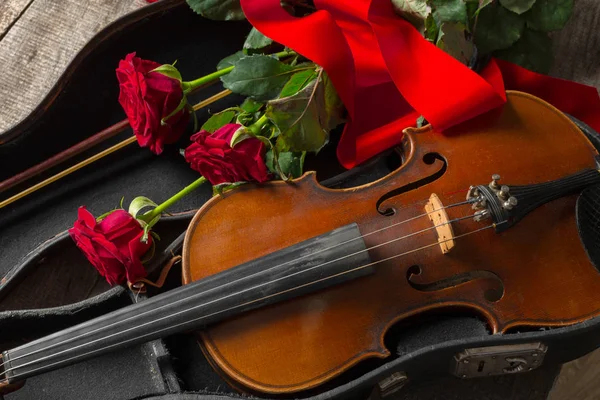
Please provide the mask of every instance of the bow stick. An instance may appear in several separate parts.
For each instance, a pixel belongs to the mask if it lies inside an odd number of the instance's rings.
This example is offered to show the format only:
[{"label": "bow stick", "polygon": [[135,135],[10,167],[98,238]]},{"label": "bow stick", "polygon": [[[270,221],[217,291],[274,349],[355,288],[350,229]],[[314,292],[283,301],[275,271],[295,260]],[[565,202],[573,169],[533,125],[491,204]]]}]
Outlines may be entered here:
[{"label": "bow stick", "polygon": [[[49,168],[53,167],[110,138],[121,132],[129,126],[129,121],[125,119],[60,153],[39,164],[36,165],[4,181],[0,182],[0,193],[25,181],[45,171]],[[0,209],[50,184],[130,144],[136,142],[136,137],[133,136],[92,156],[36,184],[0,202]],[[230,90],[226,89],[200,102],[193,106],[193,110],[196,111],[209,105],[231,94]]]}]

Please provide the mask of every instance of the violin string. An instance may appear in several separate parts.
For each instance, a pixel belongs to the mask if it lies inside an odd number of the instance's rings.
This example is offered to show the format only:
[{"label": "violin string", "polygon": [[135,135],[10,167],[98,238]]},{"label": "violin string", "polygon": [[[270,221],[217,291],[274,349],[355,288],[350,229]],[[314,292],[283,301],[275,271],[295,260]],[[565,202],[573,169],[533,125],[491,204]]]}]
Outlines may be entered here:
[{"label": "violin string", "polygon": [[[22,368],[33,363],[42,361],[45,359],[51,358],[61,354],[111,337],[119,335],[162,320],[206,306],[249,291],[254,290],[272,283],[318,268],[331,263],[336,262],[385,245],[414,236],[450,223],[472,218],[472,215],[468,215],[437,225],[400,237],[379,244],[372,247],[349,254],[343,256],[291,274],[234,293],[182,310],[164,317],[135,326],[79,345],[29,362],[13,369]],[[56,343],[27,354],[32,355],[56,347]],[[116,322],[103,328],[96,329],[96,331],[116,325],[123,321]],[[25,356],[23,355],[14,358],[8,361],[14,361]],[[67,340],[60,342],[64,344],[74,340],[73,338]],[[188,300],[199,295],[195,294],[184,299]],[[168,305],[172,305],[182,301],[181,300]],[[142,316],[148,312],[137,314]],[[87,335],[82,335],[77,336],[80,338]],[[5,372],[12,370],[8,369]],[[200,293],[207,293],[207,291]]]},{"label": "violin string", "polygon": [[[15,357],[10,361],[15,361],[19,359],[33,355],[40,352],[45,351],[90,335],[100,330],[106,329],[146,314],[159,310],[168,306],[172,306],[178,303],[189,300],[195,297],[201,296],[211,292],[239,282],[268,272],[273,269],[282,267],[292,262],[327,251],[331,250],[337,247],[342,246],[356,240],[364,238],[415,220],[431,214],[435,212],[460,206],[472,203],[472,199],[455,203],[424,213],[365,234],[317,251],[312,253],[303,255],[295,259],[262,270],[250,275],[226,283],[202,292],[197,293],[169,304],[157,307],[113,323],[94,330],[88,331],[76,336],[55,343],[49,346]],[[9,360],[0,362],[1,368]],[[427,228],[429,230],[437,227]]]},{"label": "violin string", "polygon": [[[69,358],[28,371],[29,374],[34,373],[39,370],[51,367],[66,362],[72,361],[115,347],[134,341],[183,325],[199,321],[203,319],[262,301],[266,299],[284,294],[328,280],[366,268],[432,247],[450,241],[459,239],[497,226],[507,221],[503,221],[497,224],[493,223],[484,227],[456,236],[452,238],[439,241],[392,256],[341,272],[307,283],[269,295],[224,309],[219,311],[190,320],[155,331],[151,332],[132,338],[82,354],[77,355]],[[67,351],[75,349],[71,348],[55,354],[26,363],[22,365],[7,369],[3,372],[7,380],[6,373],[18,369],[40,362],[49,357],[56,356]],[[267,284],[299,274],[295,273],[269,282]],[[18,380],[20,375],[15,373],[11,379]],[[128,330],[109,335],[109,337],[121,334]],[[94,343],[92,341],[85,344]],[[305,270],[299,273],[307,271]],[[320,267],[318,266],[312,268]]]}]

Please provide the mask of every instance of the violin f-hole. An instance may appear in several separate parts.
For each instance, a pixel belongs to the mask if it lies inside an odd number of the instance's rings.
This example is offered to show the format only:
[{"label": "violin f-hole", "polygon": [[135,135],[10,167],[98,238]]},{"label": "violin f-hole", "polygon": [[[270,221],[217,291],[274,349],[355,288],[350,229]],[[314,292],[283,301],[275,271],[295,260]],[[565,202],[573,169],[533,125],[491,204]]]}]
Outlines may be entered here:
[{"label": "violin f-hole", "polygon": [[414,289],[423,292],[432,292],[455,288],[471,281],[480,280],[485,283],[482,284],[483,296],[489,302],[497,302],[504,296],[504,285],[500,277],[491,271],[483,270],[476,270],[454,275],[432,282],[419,282],[419,277],[422,271],[420,265],[413,265],[407,269],[406,278],[410,286]]},{"label": "violin f-hole", "polygon": [[376,203],[376,210],[382,215],[387,216],[391,216],[395,214],[395,210],[391,207],[382,208],[381,205],[387,200],[430,183],[438,179],[443,176],[447,169],[447,163],[444,157],[443,157],[438,153],[431,152],[424,155],[421,160],[425,165],[437,165],[439,166],[437,170],[430,174],[403,185],[403,186],[393,189],[381,196]]}]

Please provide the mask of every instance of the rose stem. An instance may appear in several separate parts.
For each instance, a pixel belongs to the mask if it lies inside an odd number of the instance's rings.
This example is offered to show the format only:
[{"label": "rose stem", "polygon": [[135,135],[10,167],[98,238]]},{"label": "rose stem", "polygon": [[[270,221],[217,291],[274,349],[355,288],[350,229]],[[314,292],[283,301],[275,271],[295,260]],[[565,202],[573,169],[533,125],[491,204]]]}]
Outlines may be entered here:
[{"label": "rose stem", "polygon": [[[145,214],[141,217],[144,221],[149,222],[161,214],[165,210],[190,193],[206,181],[205,177],[201,176],[201,177],[162,203],[152,210]],[[248,127],[249,130],[256,134],[260,131],[261,127],[268,121],[267,117],[264,115],[253,124]]]},{"label": "rose stem", "polygon": [[[128,119],[125,119],[107,128],[88,138],[36,165],[1,182],[0,183],[0,193],[5,191],[73,157],[112,137],[125,130],[129,125]],[[218,78],[230,72],[233,68],[233,66],[217,71],[193,81],[182,83],[188,85],[188,89],[195,91],[196,90],[216,82]],[[36,190],[29,191],[38,185],[35,185],[25,191],[18,194],[25,193],[25,194],[11,201],[12,197],[0,203],[0,208],[5,206]],[[296,53],[292,51],[283,51],[273,54],[277,57],[282,58]],[[134,143],[129,141],[127,144]],[[65,177],[68,173],[63,175]]]},{"label": "rose stem", "polygon": [[179,192],[165,201],[149,212],[142,216],[143,220],[147,222],[151,221],[158,216],[164,211],[171,206],[201,185],[206,182],[206,178],[202,176],[191,184],[187,186]]},{"label": "rose stem", "polygon": [[258,135],[259,134],[262,127],[268,120],[266,114],[263,114],[255,123],[248,127],[249,130],[256,135]]},{"label": "rose stem", "polygon": [[[204,85],[217,79],[231,72],[234,68],[234,66],[230,66],[214,72],[208,75],[204,76],[192,81],[186,82],[182,82],[182,86],[184,90],[192,90],[200,86]],[[288,50],[272,54],[279,59],[292,55],[297,54],[293,51]]]},{"label": "rose stem", "polygon": [[[128,145],[136,142],[136,136],[131,136],[131,137],[111,147],[104,150],[99,153],[52,176],[3,201],[0,201],[0,209],[36,191],[82,168]],[[225,90],[197,104],[193,107],[195,111],[212,103],[230,94],[231,90]]]}]

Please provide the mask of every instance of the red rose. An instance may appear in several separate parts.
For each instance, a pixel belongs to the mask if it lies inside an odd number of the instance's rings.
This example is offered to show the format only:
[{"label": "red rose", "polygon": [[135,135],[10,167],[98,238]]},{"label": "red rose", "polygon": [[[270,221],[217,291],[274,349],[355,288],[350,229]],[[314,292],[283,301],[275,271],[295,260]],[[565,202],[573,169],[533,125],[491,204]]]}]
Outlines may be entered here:
[{"label": "red rose", "polygon": [[230,143],[232,136],[242,126],[238,124],[227,124],[212,134],[206,131],[200,131],[191,137],[192,143],[185,151],[185,158],[192,168],[198,172],[214,185],[226,182],[230,183],[246,181],[266,182],[269,178],[268,171],[263,159],[265,147],[259,139],[249,138],[237,144],[232,149]]},{"label": "red rose", "polygon": [[119,101],[127,116],[139,143],[143,147],[149,147],[152,152],[159,154],[163,151],[164,144],[170,144],[176,142],[184,131],[190,118],[190,112],[184,108],[164,121],[165,125],[161,124],[161,120],[170,115],[179,105],[183,97],[183,93],[180,81],[158,72],[149,72],[162,65],[153,61],[145,60],[135,57],[135,52],[127,55],[125,59],[120,61],[119,66],[116,72],[120,87]]},{"label": "red rose", "polygon": [[152,244],[152,239],[149,235],[147,243],[140,242],[144,232],[139,222],[123,209],[112,212],[98,223],[93,215],[83,207],[79,207],[78,219],[70,230],[69,234],[91,263],[106,280],[112,285],[122,283],[126,278],[130,283],[146,276],[146,271],[140,260],[141,256],[149,250]]}]

